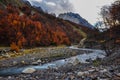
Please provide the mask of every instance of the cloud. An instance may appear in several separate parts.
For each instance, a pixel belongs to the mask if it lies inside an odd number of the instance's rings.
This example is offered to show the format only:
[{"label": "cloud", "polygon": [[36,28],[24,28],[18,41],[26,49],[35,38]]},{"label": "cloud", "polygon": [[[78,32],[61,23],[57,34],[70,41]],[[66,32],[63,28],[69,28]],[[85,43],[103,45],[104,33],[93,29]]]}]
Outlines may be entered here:
[{"label": "cloud", "polygon": [[40,6],[43,10],[48,12],[49,13],[55,13],[57,15],[61,13],[72,12],[74,11],[74,7],[73,7],[72,3],[69,2],[69,0],[27,0],[30,1],[31,4],[36,6]]},{"label": "cloud", "polygon": [[51,6],[55,6],[57,5],[53,2],[46,2],[46,5]]}]

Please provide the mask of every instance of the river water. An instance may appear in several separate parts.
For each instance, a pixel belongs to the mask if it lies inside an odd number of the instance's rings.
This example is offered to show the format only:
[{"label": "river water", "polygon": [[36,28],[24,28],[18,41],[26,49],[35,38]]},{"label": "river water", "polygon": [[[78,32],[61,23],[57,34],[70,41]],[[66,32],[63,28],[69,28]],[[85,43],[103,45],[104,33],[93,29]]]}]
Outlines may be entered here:
[{"label": "river water", "polygon": [[0,70],[0,76],[5,76],[10,75],[21,74],[23,70],[25,70],[27,68],[33,68],[37,70],[40,70],[52,68],[58,68],[64,66],[64,67],[69,64],[75,65],[79,63],[89,63],[85,60],[90,59],[95,60],[97,58],[104,58],[105,56],[105,52],[103,50],[89,49],[81,48],[77,48],[72,46],[68,48],[73,49],[81,50],[90,51],[90,53],[85,53],[68,58],[59,60],[58,60],[48,63],[41,65],[34,66],[32,65],[33,66],[19,67],[20,68],[16,67],[10,68],[2,70]]}]

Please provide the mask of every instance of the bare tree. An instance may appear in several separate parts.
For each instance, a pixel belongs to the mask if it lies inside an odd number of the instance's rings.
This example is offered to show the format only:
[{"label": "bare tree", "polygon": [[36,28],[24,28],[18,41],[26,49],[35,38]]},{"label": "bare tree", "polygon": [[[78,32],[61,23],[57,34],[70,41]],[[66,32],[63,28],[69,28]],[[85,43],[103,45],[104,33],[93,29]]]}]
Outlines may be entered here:
[{"label": "bare tree", "polygon": [[103,44],[102,46],[106,52],[108,56],[113,52],[116,46],[116,44],[119,44],[115,42],[119,39],[120,39],[120,34],[119,36],[120,32],[120,0],[116,0],[111,6],[103,6],[101,9],[101,15],[103,19],[103,21],[105,25],[108,29],[106,32],[106,34],[108,34],[110,35],[107,35],[107,39]]}]

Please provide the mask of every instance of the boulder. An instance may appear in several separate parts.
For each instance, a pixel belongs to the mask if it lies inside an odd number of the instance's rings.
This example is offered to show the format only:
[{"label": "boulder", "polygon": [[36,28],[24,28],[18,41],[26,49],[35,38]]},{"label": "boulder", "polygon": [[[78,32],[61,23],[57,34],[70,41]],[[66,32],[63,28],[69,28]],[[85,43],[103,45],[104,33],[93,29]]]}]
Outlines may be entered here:
[{"label": "boulder", "polygon": [[32,62],[32,65],[37,65],[43,62],[39,59],[40,60],[38,60],[34,62]]},{"label": "boulder", "polygon": [[22,73],[34,73],[36,70],[33,68],[27,68],[23,70]]},{"label": "boulder", "polygon": [[80,62],[77,57],[73,62],[73,65],[76,65],[80,63]]},{"label": "boulder", "polygon": [[115,72],[116,76],[120,77],[120,73],[116,73]]},{"label": "boulder", "polygon": [[75,66],[75,65],[80,64],[80,63],[79,59],[75,57],[76,58],[71,58],[67,60],[66,60],[68,64],[71,64]]},{"label": "boulder", "polygon": [[80,76],[84,76],[89,75],[89,72],[87,71],[83,71],[85,72],[78,72],[77,75]]},{"label": "boulder", "polygon": [[84,72],[79,72],[78,71],[77,76],[81,76],[79,77],[84,76]]}]

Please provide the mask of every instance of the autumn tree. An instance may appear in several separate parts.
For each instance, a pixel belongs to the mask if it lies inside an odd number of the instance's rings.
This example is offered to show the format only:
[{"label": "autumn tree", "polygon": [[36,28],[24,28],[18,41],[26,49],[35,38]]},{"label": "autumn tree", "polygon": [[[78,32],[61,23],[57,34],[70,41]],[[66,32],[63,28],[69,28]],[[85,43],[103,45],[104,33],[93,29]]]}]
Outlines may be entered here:
[{"label": "autumn tree", "polygon": [[[106,34],[110,34],[107,36],[105,36],[109,39],[107,40],[106,41],[104,47],[105,48],[107,53],[109,54],[107,55],[111,55],[108,53],[112,53],[114,50],[115,46],[119,44],[118,43],[116,44],[116,41],[120,40],[120,34],[119,36],[120,30],[120,0],[116,0],[111,6],[104,6],[101,10],[101,15],[102,15],[105,26],[108,27],[108,31],[107,29]],[[119,42],[120,44],[120,41]]]},{"label": "autumn tree", "polygon": [[120,27],[120,1],[118,0],[116,1],[110,6],[103,6],[101,10],[101,13],[105,26],[109,28],[110,29],[108,29],[110,33],[108,34],[110,34],[109,37],[112,37],[110,38],[117,36],[117,35],[120,31],[119,28],[120,30],[119,25]]},{"label": "autumn tree", "polygon": [[70,45],[71,43],[68,36],[65,31],[64,31],[62,27],[61,27],[56,23],[52,24],[50,24],[54,22],[49,19],[48,19],[43,16],[41,16],[38,12],[34,12],[34,10],[32,15],[31,10],[28,6],[24,6],[20,8],[14,6],[10,4],[8,5],[7,5],[5,10],[0,9],[0,19],[1,17],[0,24],[0,44],[10,45],[12,50],[14,50],[18,52],[20,48],[29,47],[45,46],[54,45],[59,45],[63,44]]}]

